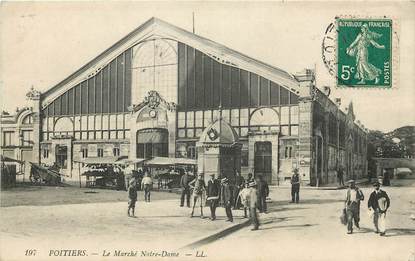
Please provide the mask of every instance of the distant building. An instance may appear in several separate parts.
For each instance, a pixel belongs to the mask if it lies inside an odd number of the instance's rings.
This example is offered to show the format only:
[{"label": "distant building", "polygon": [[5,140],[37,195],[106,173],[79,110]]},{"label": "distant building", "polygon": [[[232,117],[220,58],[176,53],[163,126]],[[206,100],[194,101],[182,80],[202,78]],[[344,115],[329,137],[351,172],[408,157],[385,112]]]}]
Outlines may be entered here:
[{"label": "distant building", "polygon": [[340,165],[344,166],[347,177],[361,177],[366,174],[367,164],[366,158],[367,134],[362,125],[356,123],[352,103],[346,112],[340,111],[340,102],[334,103],[321,91],[314,87],[314,72],[310,70],[294,75],[155,18],[152,18],[75,72],[42,94],[32,89],[27,95],[32,101],[32,107],[19,110],[13,115],[1,114],[1,153],[12,158],[47,164],[57,163],[67,175],[77,177],[78,169],[73,161],[81,158],[108,157],[147,158],[157,156],[197,158],[196,143],[205,129],[221,116],[231,127],[236,139],[242,144],[241,160],[231,164],[240,164],[242,174],[262,175],[272,184],[288,182],[294,168],[298,168],[305,184],[317,185],[336,181],[335,171]]}]

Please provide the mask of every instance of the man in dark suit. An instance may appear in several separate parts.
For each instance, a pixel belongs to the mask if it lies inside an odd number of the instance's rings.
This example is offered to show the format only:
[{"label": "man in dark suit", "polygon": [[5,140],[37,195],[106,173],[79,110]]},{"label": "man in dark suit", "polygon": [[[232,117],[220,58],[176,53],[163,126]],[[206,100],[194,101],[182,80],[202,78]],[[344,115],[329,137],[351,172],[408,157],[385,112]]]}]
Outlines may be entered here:
[{"label": "man in dark suit", "polygon": [[269,193],[269,188],[267,183],[263,178],[262,176],[258,176],[257,179],[259,181],[257,181],[258,205],[259,212],[262,213],[267,212],[267,208],[266,199],[268,197]]},{"label": "man in dark suit", "polygon": [[375,190],[371,193],[368,201],[368,205],[369,211],[373,211],[373,220],[375,228],[375,233],[380,233],[380,236],[384,236],[385,234],[386,229],[385,224],[386,213],[388,209],[390,206],[390,200],[386,192],[380,189],[380,182],[376,182],[372,185],[374,185]]},{"label": "man in dark suit", "polygon": [[297,168],[295,168],[293,172],[295,172],[294,173],[291,178],[291,193],[292,199],[291,203],[299,203],[299,199],[300,183],[300,179],[299,172]]},{"label": "man in dark suit", "polygon": [[232,192],[230,188],[229,182],[227,178],[225,178],[221,180],[222,185],[221,192],[221,199],[224,207],[226,211],[226,214],[228,218],[227,221],[233,222],[232,209],[231,211],[232,203]]},{"label": "man in dark suit", "polygon": [[211,173],[211,178],[208,182],[207,189],[207,198],[210,204],[211,218],[213,222],[216,218],[215,212],[218,205],[219,199],[220,190],[221,188],[220,181],[216,178],[214,173]]},{"label": "man in dark suit", "polygon": [[183,207],[184,205],[184,200],[186,196],[186,199],[187,207],[190,207],[190,188],[189,183],[191,182],[192,178],[188,173],[189,172],[185,172],[182,176],[180,182],[180,187],[182,188],[181,195],[181,199],[180,206]]}]

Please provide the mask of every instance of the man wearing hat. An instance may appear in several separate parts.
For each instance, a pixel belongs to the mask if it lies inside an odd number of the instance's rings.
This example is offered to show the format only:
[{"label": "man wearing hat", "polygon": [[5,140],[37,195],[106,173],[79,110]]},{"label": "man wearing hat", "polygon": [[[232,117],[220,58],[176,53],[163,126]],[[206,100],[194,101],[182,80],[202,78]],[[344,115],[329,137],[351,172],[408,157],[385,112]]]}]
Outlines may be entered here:
[{"label": "man wearing hat", "polygon": [[[137,184],[135,179],[133,178],[129,181],[128,188],[128,199],[129,197],[128,206],[128,216],[131,217],[135,217],[135,206],[137,199]],[[130,213],[130,209],[131,211],[133,213]]]},{"label": "man wearing hat", "polygon": [[299,172],[297,168],[296,167],[293,171],[293,174],[291,178],[291,195],[292,199],[291,203],[299,203],[299,199],[300,183],[300,179]]},{"label": "man wearing hat", "polygon": [[222,185],[221,192],[221,199],[224,207],[226,211],[227,219],[228,217],[227,221],[233,222],[232,209],[231,211],[232,203],[232,192],[230,188],[228,179],[226,177],[221,180]]},{"label": "man wearing hat", "polygon": [[214,221],[216,218],[215,212],[218,205],[219,199],[219,195],[221,187],[220,182],[216,177],[214,173],[210,174],[211,178],[208,182],[207,189],[207,200],[209,201],[210,205],[211,216],[211,220]]},{"label": "man wearing hat", "polygon": [[386,213],[390,205],[390,200],[386,192],[380,189],[380,181],[379,183],[378,181],[373,184],[375,189],[371,194],[368,201],[368,205],[369,211],[374,211],[373,218],[374,225],[376,230],[375,233],[380,233],[380,236],[384,236],[385,234],[386,229],[385,224]]},{"label": "man wearing hat", "polygon": [[364,197],[362,191],[355,185],[355,181],[354,180],[350,180],[349,182],[348,180],[349,186],[349,187],[346,193],[345,208],[346,208],[347,220],[347,224],[348,234],[352,234],[353,232],[353,220],[354,222],[356,227],[360,229],[359,224],[359,215],[360,201],[364,199]]}]

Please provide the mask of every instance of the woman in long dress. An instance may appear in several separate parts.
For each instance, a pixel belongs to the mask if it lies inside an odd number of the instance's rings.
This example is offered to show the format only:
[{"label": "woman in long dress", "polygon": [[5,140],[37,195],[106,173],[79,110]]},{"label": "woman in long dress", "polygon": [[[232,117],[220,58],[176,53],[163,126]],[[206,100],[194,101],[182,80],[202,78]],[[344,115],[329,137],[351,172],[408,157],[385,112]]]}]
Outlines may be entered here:
[{"label": "woman in long dress", "polygon": [[361,31],[351,45],[346,49],[346,53],[351,56],[356,56],[356,73],[354,77],[359,80],[358,84],[365,84],[366,81],[370,81],[375,80],[376,85],[379,81],[379,77],[381,73],[381,70],[368,62],[368,48],[371,44],[376,48],[381,49],[385,49],[385,46],[377,43],[374,39],[380,38],[383,35],[370,31],[366,23],[361,26]]}]

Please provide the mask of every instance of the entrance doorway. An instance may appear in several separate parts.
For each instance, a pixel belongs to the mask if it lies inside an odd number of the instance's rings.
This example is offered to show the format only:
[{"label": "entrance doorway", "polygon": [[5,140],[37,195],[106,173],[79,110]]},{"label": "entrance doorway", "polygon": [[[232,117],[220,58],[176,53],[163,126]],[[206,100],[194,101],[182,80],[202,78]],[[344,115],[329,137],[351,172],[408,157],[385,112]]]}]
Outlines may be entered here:
[{"label": "entrance doorway", "polygon": [[168,157],[168,129],[161,129],[157,128],[155,129],[145,129],[137,131],[137,136],[136,157],[141,158],[148,159],[154,157]]},{"label": "entrance doorway", "polygon": [[272,146],[271,142],[255,142],[254,161],[254,175],[257,176],[263,176],[264,180],[269,184],[271,183],[272,179]]},{"label": "entrance doorway", "polygon": [[56,163],[60,169],[65,169],[67,168],[68,156],[68,150],[67,146],[60,145],[56,145],[56,151],[55,155],[56,159]]}]

